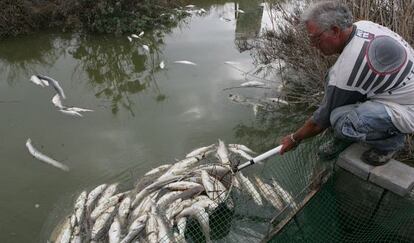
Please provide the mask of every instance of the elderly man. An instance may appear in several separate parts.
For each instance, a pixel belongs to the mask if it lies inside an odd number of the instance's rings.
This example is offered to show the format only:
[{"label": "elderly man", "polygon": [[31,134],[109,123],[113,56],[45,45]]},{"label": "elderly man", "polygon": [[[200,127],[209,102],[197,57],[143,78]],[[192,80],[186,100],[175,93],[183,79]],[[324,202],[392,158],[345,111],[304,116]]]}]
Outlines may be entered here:
[{"label": "elderly man", "polygon": [[325,55],[340,54],[336,62],[329,70],[325,79],[325,92],[323,100],[319,107],[307,121],[295,132],[282,138],[282,154],[292,149],[302,140],[316,135],[331,126],[336,139],[331,143],[320,149],[320,155],[326,158],[333,158],[348,145],[353,142],[362,142],[369,145],[370,149],[363,153],[362,160],[367,163],[376,166],[384,164],[390,160],[394,154],[404,146],[404,133],[412,133],[414,129],[414,79],[414,72],[413,68],[414,56],[413,50],[402,37],[385,27],[369,21],[360,21],[353,23],[352,14],[347,7],[337,2],[319,2],[311,6],[302,16],[303,22],[306,26],[311,45],[319,50]]}]

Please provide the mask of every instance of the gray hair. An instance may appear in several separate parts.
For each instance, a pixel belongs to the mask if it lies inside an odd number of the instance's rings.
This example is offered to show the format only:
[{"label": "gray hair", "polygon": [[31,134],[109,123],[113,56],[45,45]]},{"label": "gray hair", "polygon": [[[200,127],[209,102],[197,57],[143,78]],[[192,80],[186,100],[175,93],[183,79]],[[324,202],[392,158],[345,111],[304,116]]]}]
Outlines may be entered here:
[{"label": "gray hair", "polygon": [[307,10],[305,10],[301,17],[302,22],[306,22],[311,21],[315,22],[317,26],[324,30],[331,28],[333,26],[339,26],[342,30],[349,27],[353,24],[353,17],[351,11],[343,4],[339,2],[335,1],[323,1],[316,3],[312,4]]}]

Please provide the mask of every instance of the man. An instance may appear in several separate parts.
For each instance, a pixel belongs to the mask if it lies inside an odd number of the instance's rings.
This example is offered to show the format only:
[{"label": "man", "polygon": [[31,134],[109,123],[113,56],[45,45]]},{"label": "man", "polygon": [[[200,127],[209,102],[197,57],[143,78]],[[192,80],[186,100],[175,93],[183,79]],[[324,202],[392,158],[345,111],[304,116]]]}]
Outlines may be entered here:
[{"label": "man", "polygon": [[413,49],[397,34],[387,28],[368,21],[353,22],[352,14],[347,7],[337,2],[330,1],[313,4],[302,16],[311,44],[325,55],[340,54],[336,62],[329,70],[326,76],[324,97],[320,106],[306,122],[303,126],[293,133],[284,137],[281,142],[282,146],[281,154],[292,149],[302,140],[316,135],[331,126],[335,137],[335,141],[320,151],[321,156],[333,158],[348,145],[353,142],[362,142],[368,144],[371,148],[362,154],[362,160],[372,165],[376,166],[384,164],[390,160],[394,154],[404,146],[404,133],[412,133],[414,129],[414,79],[414,73],[413,69],[414,55]]}]

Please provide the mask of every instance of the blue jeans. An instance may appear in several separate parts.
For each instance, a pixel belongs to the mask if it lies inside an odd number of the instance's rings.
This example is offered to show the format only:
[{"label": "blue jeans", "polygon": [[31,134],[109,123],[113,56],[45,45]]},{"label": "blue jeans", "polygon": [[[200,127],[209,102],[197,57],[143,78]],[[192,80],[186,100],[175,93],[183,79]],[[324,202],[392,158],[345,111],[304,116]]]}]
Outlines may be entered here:
[{"label": "blue jeans", "polygon": [[375,149],[388,152],[391,151],[397,151],[403,148],[405,136],[395,127],[383,104],[371,101],[367,101],[363,103],[342,106],[335,109],[331,112],[330,119],[331,124],[334,131],[334,135],[338,138],[356,142],[363,142]]}]

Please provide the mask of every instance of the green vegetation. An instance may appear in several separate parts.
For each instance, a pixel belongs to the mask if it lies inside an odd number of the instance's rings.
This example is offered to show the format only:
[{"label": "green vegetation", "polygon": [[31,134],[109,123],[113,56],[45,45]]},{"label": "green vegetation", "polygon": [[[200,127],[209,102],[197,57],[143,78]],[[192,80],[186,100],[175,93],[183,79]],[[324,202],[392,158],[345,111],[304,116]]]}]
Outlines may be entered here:
[{"label": "green vegetation", "polygon": [[177,9],[182,1],[155,0],[47,0],[4,0],[0,2],[0,38],[25,34],[38,30],[42,30],[50,28],[57,28],[67,31],[78,31],[80,30],[89,32],[114,34],[131,33],[155,28],[159,29],[168,28],[175,25],[179,19],[186,15],[186,13]]}]

